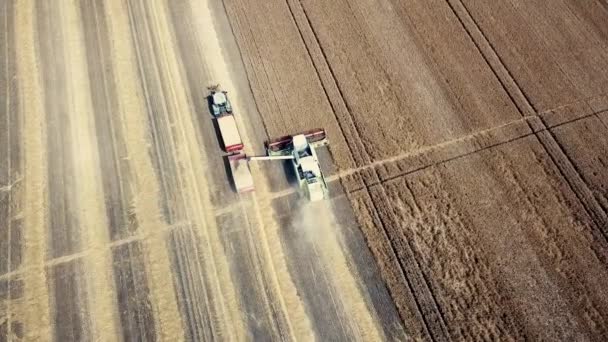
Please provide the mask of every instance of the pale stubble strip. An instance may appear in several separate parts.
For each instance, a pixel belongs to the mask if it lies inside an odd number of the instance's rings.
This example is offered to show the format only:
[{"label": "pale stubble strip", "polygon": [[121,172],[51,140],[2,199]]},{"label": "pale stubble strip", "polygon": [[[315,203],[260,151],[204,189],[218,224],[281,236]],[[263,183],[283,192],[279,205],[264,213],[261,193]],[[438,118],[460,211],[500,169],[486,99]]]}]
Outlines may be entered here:
[{"label": "pale stubble strip", "polygon": [[17,50],[17,66],[19,78],[20,108],[20,115],[23,120],[23,130],[22,141],[24,152],[24,209],[23,213],[24,245],[23,268],[29,270],[23,275],[24,289],[25,316],[24,320],[25,340],[46,340],[51,334],[51,325],[48,288],[44,266],[47,236],[46,217],[48,206],[46,143],[46,130],[44,119],[43,93],[40,70],[37,58],[34,4],[32,0],[17,0],[15,8],[16,39],[19,43]]},{"label": "pale stubble strip", "polygon": [[89,249],[89,254],[83,261],[86,268],[79,271],[85,272],[89,305],[88,306],[92,324],[91,336],[95,339],[111,339],[116,340],[118,336],[114,318],[116,316],[115,293],[109,249],[105,248],[109,243],[109,224],[106,216],[103,187],[101,183],[100,166],[97,142],[95,135],[95,122],[89,83],[85,45],[80,17],[79,2],[61,1],[56,4],[60,6],[64,21],[66,63],[69,67],[68,90],[70,102],[69,111],[71,133],[74,138],[74,143],[71,147],[77,176],[75,180],[79,205],[78,214],[84,247]]},{"label": "pale stubble strip", "polygon": [[183,333],[183,328],[176,300],[171,267],[164,239],[164,224],[162,221],[157,199],[160,193],[159,186],[150,157],[145,103],[139,86],[141,82],[137,73],[137,58],[133,49],[134,45],[129,26],[128,11],[124,2],[119,0],[108,0],[104,8],[108,19],[114,66],[118,101],[122,118],[123,132],[128,132],[125,141],[131,165],[136,188],[133,205],[139,224],[140,234],[147,236],[143,242],[150,292],[158,338],[167,341],[179,340]]}]

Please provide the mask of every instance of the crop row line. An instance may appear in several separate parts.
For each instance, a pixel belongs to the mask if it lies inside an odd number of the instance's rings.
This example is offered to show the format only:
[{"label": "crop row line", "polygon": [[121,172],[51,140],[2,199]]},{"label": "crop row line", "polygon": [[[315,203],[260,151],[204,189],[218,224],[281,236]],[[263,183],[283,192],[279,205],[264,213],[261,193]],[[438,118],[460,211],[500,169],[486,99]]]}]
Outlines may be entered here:
[{"label": "crop row line", "polygon": [[[334,115],[342,134],[346,140],[349,149],[358,166],[355,170],[371,170],[371,180],[364,180],[364,184],[371,183],[377,183],[379,178],[376,167],[371,167],[372,163],[370,154],[362,140],[360,130],[345,99],[343,91],[338,83],[336,75],[329,62],[325,51],[305,9],[300,0],[294,6],[306,21],[302,23],[298,21],[291,4],[292,0],[286,0],[293,19],[309,54],[327,97],[332,107]],[[415,265],[414,270],[415,274],[408,276],[405,266],[397,256],[397,250],[386,227],[381,221],[381,227],[384,238],[390,247],[391,259],[396,262],[404,283],[408,284],[409,289],[412,294],[424,294],[428,299],[421,299],[413,295],[416,307],[429,338],[436,341],[448,340],[446,326],[435,296],[427,280],[424,276],[416,260],[413,260]],[[319,50],[323,58],[315,63],[314,54],[310,53],[313,48]],[[409,279],[412,275],[416,279],[423,279],[422,283],[415,282],[423,288],[413,290],[414,283]],[[304,28],[312,33],[311,46],[306,43]],[[319,68],[326,68],[331,76],[324,80]],[[358,147],[357,152],[362,150],[362,154],[353,155],[352,143]],[[329,96],[328,88],[332,88],[337,93],[337,97]],[[352,134],[347,134],[344,125],[352,126]],[[423,302],[431,303],[431,312],[424,310],[426,307]],[[377,213],[376,203],[372,201],[374,208]],[[433,326],[432,322],[438,322],[438,326]],[[407,255],[414,255],[410,249]],[[336,178],[341,178],[340,173]],[[337,114],[339,110],[342,115]],[[401,319],[405,322],[403,315]]]},{"label": "crop row line", "polygon": [[[14,29],[8,29],[14,26],[10,23],[12,16],[8,11],[13,11],[12,6],[7,2],[4,7],[4,30],[6,37],[4,53],[5,65],[4,75],[6,82],[6,96],[5,100],[6,108],[5,108],[7,136],[6,153],[6,167],[8,171],[8,180],[9,184],[5,187],[9,190],[6,196],[9,204],[6,213],[6,217],[0,217],[0,224],[6,225],[8,245],[7,254],[6,271],[11,272],[13,264],[12,257],[12,242],[13,228],[12,216],[13,207],[12,209],[13,194],[11,190],[12,184],[17,183],[13,179],[12,161],[13,157],[11,149],[12,141],[12,135],[20,132],[11,132],[11,118],[13,118],[11,109],[12,91],[12,80],[9,79],[11,70],[11,66],[14,61],[9,50],[9,46],[15,47],[14,42]],[[11,329],[12,311],[12,306],[9,300],[6,306],[7,316],[6,321],[9,333]],[[11,298],[11,286],[7,286],[7,297]],[[19,145],[15,148],[19,149]]]},{"label": "crop row line", "polygon": [[[524,117],[532,113],[540,117],[541,122],[546,129],[547,120],[535,107],[511,73],[496,51],[494,47],[486,36],[461,0],[446,0],[463,27],[507,93],[512,99]],[[579,169],[566,153],[563,147],[555,137],[551,130],[544,130],[536,134],[544,149],[549,155],[561,174],[577,197],[587,213],[601,230],[603,235],[608,238],[608,216],[594,197],[591,190],[582,177]],[[530,129],[534,128],[530,124]]]},{"label": "crop row line", "polygon": [[326,97],[332,109],[332,112],[342,135],[345,138],[350,154],[354,159],[356,165],[360,166],[369,163],[371,159],[370,154],[365,145],[362,141],[360,129],[357,125],[356,120],[353,120],[352,110],[345,98],[344,94],[334,70],[329,62],[327,54],[311,21],[308,13],[305,7],[300,0],[286,0],[290,13],[311,60]]}]

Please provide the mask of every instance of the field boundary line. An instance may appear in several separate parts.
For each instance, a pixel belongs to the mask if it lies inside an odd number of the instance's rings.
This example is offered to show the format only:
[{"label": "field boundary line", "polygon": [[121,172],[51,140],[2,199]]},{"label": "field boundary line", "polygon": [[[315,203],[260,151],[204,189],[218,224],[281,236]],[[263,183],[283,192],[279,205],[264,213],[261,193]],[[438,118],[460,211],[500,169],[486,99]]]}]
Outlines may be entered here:
[{"label": "field boundary line", "polygon": [[[490,67],[507,93],[512,99],[523,117],[533,114],[539,116],[542,129],[534,133],[570,188],[574,192],[582,206],[604,236],[608,240],[608,215],[596,200],[589,186],[582,177],[580,171],[567,154],[547,125],[547,119],[535,107],[499,56],[491,42],[486,36],[461,0],[446,0],[451,9]],[[530,128],[534,131],[534,127],[530,124]]]}]

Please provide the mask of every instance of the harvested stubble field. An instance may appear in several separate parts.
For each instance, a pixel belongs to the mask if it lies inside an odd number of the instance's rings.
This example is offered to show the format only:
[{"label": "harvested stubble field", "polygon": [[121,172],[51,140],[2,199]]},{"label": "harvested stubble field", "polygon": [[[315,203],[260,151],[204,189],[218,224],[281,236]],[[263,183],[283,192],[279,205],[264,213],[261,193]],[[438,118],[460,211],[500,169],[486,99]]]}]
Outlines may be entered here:
[{"label": "harvested stubble field", "polygon": [[269,135],[280,135],[321,125],[329,131],[332,153],[344,188],[406,328],[406,334],[413,339],[450,340],[606,340],[608,336],[608,217],[608,25],[608,4],[604,1],[557,0],[548,5],[545,1],[433,0],[360,0],[270,0],[262,2],[224,0],[260,113]]}]

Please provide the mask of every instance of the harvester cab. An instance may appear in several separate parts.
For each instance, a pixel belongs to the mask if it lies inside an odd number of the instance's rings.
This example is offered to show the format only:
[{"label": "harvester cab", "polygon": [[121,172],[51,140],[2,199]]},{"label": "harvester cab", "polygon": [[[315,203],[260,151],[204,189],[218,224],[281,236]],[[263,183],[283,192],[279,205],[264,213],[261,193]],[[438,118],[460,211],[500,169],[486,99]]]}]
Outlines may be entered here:
[{"label": "harvester cab", "polygon": [[294,158],[292,159],[298,180],[302,189],[306,191],[307,195],[311,201],[315,201],[323,199],[325,196],[326,188],[323,187],[323,176],[316,155],[314,148],[308,142],[304,134],[294,135],[292,139],[293,153]]}]

